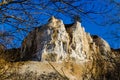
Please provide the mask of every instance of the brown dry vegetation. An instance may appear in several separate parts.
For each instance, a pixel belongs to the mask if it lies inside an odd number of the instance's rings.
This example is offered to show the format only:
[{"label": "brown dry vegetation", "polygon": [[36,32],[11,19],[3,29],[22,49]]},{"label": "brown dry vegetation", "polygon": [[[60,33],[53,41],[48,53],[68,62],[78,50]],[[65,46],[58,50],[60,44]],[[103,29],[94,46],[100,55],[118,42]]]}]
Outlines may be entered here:
[{"label": "brown dry vegetation", "polygon": [[[5,55],[3,56],[0,57],[0,80],[119,80],[120,78],[120,62],[119,53],[117,56],[111,57],[110,55],[108,60],[104,59],[103,58],[100,53],[97,53],[92,56],[93,57],[93,61],[82,62],[82,60],[80,63],[76,63],[73,61],[66,62],[66,61],[60,63],[54,62],[38,62],[32,61],[14,62],[10,62],[7,60],[11,60],[13,56],[8,56],[10,54],[13,55],[14,51],[14,50],[8,50],[7,55],[5,52]],[[7,59],[3,57],[7,56]],[[10,51],[10,53],[8,52]],[[11,52],[13,51],[13,53]],[[113,52],[112,54],[114,54]],[[116,55],[116,52],[115,53]],[[19,56],[18,57],[19,59]]]},{"label": "brown dry vegetation", "polygon": [[9,63],[3,60],[1,60],[0,63],[1,67],[0,68],[0,79],[3,80],[35,80],[118,80],[120,79],[119,76],[120,76],[119,71],[120,70],[117,64],[113,63],[106,61],[99,60],[101,61],[95,60],[98,62],[89,62],[81,63],[67,62],[60,63],[52,62],[36,62],[32,61],[20,62]]}]

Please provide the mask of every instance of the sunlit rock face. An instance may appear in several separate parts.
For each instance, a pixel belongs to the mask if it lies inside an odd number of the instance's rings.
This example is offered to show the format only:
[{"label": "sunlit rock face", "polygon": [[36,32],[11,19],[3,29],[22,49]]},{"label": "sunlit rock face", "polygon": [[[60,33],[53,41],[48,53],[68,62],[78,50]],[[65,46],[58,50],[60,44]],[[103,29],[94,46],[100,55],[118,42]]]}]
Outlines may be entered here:
[{"label": "sunlit rock face", "polygon": [[26,38],[23,43],[22,48],[22,53],[21,57],[25,60],[28,59],[32,60],[47,61],[57,61],[62,60],[66,58],[67,58],[68,52],[69,37],[65,29],[64,25],[62,21],[54,18],[53,16],[50,20],[49,18],[48,24],[45,25],[39,28],[37,28],[30,33]]},{"label": "sunlit rock face", "polygon": [[[21,48],[6,49],[5,46],[0,44],[0,73],[0,80],[6,80],[6,78],[8,78],[7,80],[20,80],[18,79],[25,80],[35,80],[33,79],[42,80],[57,80],[55,79],[64,80],[114,80],[118,80],[120,79],[119,75],[120,67],[120,49],[111,49],[107,42],[103,39],[95,35],[91,36],[88,32],[87,34],[84,29],[79,22],[76,21],[75,23],[71,24],[65,24],[60,20],[53,17],[49,19],[47,24],[40,27],[36,28],[28,34],[28,35],[23,41]],[[35,62],[37,61],[43,61],[41,62]],[[28,60],[33,60],[31,61]]]},{"label": "sunlit rock face", "polygon": [[48,23],[47,24],[35,29],[36,30],[31,31],[28,35],[24,40],[22,44],[21,51],[21,59],[24,60],[28,60],[45,61],[57,61],[55,62],[64,61],[62,60],[68,61],[70,60],[78,62],[81,61],[87,61],[92,59],[92,55],[95,53],[100,53],[98,52],[102,51],[104,55],[105,54],[110,51],[110,47],[109,46],[103,39],[99,38],[91,37],[89,33],[86,33],[83,27],[81,27],[81,23],[76,21],[75,23],[71,24],[63,24],[63,21],[55,18],[53,17],[51,17],[48,21]]},{"label": "sunlit rock face", "polygon": [[75,60],[76,60],[80,61],[78,60],[82,61],[87,60],[89,58],[90,52],[89,53],[90,49],[90,43],[94,42],[93,41],[89,34],[88,34],[85,32],[83,27],[81,27],[81,23],[77,22],[72,25],[65,25],[67,32],[68,33],[70,38],[69,49],[70,59]]}]

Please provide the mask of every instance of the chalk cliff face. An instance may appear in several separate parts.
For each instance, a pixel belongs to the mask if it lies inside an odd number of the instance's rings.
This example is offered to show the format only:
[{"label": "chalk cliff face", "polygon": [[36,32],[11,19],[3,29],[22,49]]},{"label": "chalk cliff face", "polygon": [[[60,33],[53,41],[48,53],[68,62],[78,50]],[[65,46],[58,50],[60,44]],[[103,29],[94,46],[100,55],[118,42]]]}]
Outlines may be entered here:
[{"label": "chalk cliff face", "polygon": [[28,35],[24,40],[22,44],[21,53],[22,53],[21,58],[24,60],[28,60],[45,61],[55,61],[57,62],[65,60],[66,61],[72,60],[77,62],[84,61],[92,60],[92,54],[99,53],[104,56],[108,56],[106,55],[110,52],[110,48],[107,42],[101,38],[100,38],[97,36],[93,36],[91,37],[89,33],[86,33],[84,29],[81,25],[81,23],[76,21],[75,23],[71,24],[64,24],[62,20],[57,19],[53,17],[49,19],[47,24],[35,29],[36,30],[31,31]]},{"label": "chalk cliff face", "polygon": [[16,49],[16,48],[11,49],[7,49],[2,45],[0,45],[0,79],[2,80],[6,80],[5,78],[9,78],[7,80],[35,80],[33,79],[42,80],[58,80],[56,79],[63,80],[113,80],[119,80],[120,78],[120,49],[111,49],[109,45],[105,40],[101,38],[96,35],[91,35],[88,33],[86,33],[84,29],[79,22],[76,21],[75,23],[71,24],[65,24],[60,20],[53,17],[49,19],[47,24],[40,27],[36,28],[28,34],[28,35],[23,41],[21,48]]}]

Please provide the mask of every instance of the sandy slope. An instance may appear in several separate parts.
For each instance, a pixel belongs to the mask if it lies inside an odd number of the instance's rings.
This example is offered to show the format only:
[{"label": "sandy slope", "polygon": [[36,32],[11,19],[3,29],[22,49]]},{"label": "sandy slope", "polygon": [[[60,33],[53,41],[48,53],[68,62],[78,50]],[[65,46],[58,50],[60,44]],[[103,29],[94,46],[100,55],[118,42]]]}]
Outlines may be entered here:
[{"label": "sandy slope", "polygon": [[37,73],[37,75],[43,74],[47,74],[53,72],[60,74],[60,75],[68,77],[70,80],[81,80],[82,76],[82,75],[84,72],[85,67],[85,63],[81,63],[77,64],[79,63],[67,62],[63,62],[59,63],[53,62],[38,62],[32,61],[28,61],[26,62],[19,62],[13,63],[12,62],[11,67],[8,71],[10,73],[17,71],[16,72],[16,73],[21,74],[23,74],[27,72]]}]

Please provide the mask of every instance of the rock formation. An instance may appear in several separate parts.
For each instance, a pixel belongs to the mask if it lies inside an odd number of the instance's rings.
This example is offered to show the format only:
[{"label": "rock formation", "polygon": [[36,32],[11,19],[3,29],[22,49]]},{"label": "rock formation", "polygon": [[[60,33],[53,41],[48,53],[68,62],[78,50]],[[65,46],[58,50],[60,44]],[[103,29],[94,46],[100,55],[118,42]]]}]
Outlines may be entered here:
[{"label": "rock formation", "polygon": [[82,26],[81,28],[81,23],[76,21],[75,23],[71,24],[65,24],[61,21],[63,20],[56,19],[57,18],[53,17],[49,19],[47,24],[37,28],[29,33],[27,37],[24,40],[22,44],[21,53],[22,53],[21,58],[24,60],[28,60],[45,61],[55,61],[57,62],[65,60],[66,61],[72,60],[77,62],[84,61],[92,60],[92,54],[99,53],[100,53],[104,56],[108,56],[106,55],[110,53],[110,47],[106,41],[101,38],[100,38],[97,36],[92,36],[92,38],[88,32],[87,34]]},{"label": "rock formation", "polygon": [[2,45],[0,45],[0,50],[2,54],[0,54],[0,80],[49,80],[98,80],[119,80],[120,78],[120,72],[119,74],[120,68],[120,49],[111,49],[109,45],[105,40],[100,37],[96,35],[91,35],[88,33],[86,33],[80,22],[76,22],[72,24],[64,24],[61,20],[57,19],[53,17],[49,19],[47,24],[40,27],[36,28],[28,34],[24,40],[23,40],[21,48],[16,49],[16,48],[11,49],[7,49]]}]

